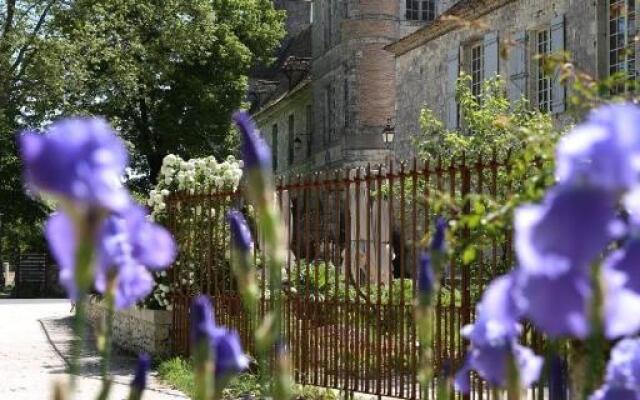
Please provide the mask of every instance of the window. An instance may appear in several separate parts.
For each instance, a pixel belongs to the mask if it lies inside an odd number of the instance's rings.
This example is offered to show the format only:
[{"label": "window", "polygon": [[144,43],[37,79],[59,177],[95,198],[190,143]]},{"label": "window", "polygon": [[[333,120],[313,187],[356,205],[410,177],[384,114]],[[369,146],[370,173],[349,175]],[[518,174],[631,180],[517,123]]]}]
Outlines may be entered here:
[{"label": "window", "polygon": [[420,21],[433,21],[435,18],[435,0],[406,0],[406,11],[405,15],[407,20]]},{"label": "window", "polygon": [[278,125],[273,123],[272,128],[271,136],[272,154],[272,162],[274,171],[277,171],[278,167]]},{"label": "window", "polygon": [[313,109],[310,104],[306,106],[306,123],[307,143],[307,157],[311,157],[311,147],[313,135],[314,125],[314,120]]},{"label": "window", "polygon": [[324,117],[325,125],[325,137],[330,141],[334,139],[335,133],[335,116],[334,89],[333,85],[328,85],[325,89],[325,119]]},{"label": "window", "polygon": [[[609,0],[608,13],[608,58],[609,62],[608,66],[609,74],[614,74],[623,72],[627,72],[630,78],[635,77],[635,61],[636,57],[634,37],[636,32],[635,25],[636,21],[635,0]],[[625,90],[622,87],[617,89],[619,91]]]},{"label": "window", "polygon": [[325,49],[331,48],[332,42],[333,16],[333,0],[327,0],[325,6],[325,10],[324,33],[324,41]]},{"label": "window", "polygon": [[349,84],[348,79],[344,78],[344,83],[344,128],[348,128],[350,124],[349,111],[349,99],[350,95],[349,88]]},{"label": "window", "polygon": [[293,114],[290,114],[288,120],[288,161],[289,165],[292,165],[294,161],[294,152],[295,130],[295,118]]},{"label": "window", "polygon": [[484,47],[483,43],[479,43],[471,46],[470,70],[470,74],[472,79],[471,84],[471,91],[474,96],[479,97],[482,92],[482,88],[484,80]]},{"label": "window", "polygon": [[545,68],[545,57],[551,54],[551,34],[550,29],[545,29],[537,32],[536,37],[536,50],[539,57],[536,67],[536,81],[537,103],[539,110],[543,112],[552,112],[552,80],[550,74]]}]

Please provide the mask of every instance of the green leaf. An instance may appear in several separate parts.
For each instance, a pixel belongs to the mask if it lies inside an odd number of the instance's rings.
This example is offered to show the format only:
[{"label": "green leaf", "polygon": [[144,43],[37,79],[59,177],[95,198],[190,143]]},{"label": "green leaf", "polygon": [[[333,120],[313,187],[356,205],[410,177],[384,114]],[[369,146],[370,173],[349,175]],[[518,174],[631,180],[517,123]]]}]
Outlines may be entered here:
[{"label": "green leaf", "polygon": [[463,253],[463,264],[468,265],[475,260],[477,251],[476,250],[475,246],[470,245],[466,247]]}]

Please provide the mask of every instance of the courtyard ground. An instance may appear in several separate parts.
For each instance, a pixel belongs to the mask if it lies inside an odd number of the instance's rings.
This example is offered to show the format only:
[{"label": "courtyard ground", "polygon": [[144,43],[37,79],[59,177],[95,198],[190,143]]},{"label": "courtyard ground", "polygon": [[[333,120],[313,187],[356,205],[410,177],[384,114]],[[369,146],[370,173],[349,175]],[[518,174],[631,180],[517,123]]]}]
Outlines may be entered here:
[{"label": "courtyard ground", "polygon": [[[2,299],[0,303],[0,399],[23,400],[51,399],[52,388],[55,381],[65,381],[69,379],[67,369],[72,340],[70,305],[68,300],[22,299]],[[96,354],[95,346],[91,345],[83,353],[81,360],[81,372],[78,378],[78,390],[74,399],[90,400],[94,399],[101,386],[99,360]],[[111,369],[114,377],[114,384],[110,399],[115,400],[127,399],[128,389],[136,363],[135,357],[115,350]],[[188,399],[183,394],[160,384],[156,378],[152,375],[148,389],[143,397],[144,400],[161,400]]]}]

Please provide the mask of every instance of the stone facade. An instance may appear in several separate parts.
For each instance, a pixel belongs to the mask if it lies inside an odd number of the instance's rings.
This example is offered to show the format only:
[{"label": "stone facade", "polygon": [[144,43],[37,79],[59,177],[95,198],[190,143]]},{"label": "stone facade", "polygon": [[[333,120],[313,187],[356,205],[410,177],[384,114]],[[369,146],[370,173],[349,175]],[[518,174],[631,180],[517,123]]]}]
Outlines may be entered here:
[{"label": "stone facade", "polygon": [[[406,0],[316,0],[311,3],[310,68],[308,89],[310,97],[302,96],[299,89],[290,85],[285,91],[274,89],[269,100],[254,108],[254,114],[263,133],[269,142],[278,142],[278,173],[285,174],[295,172],[361,165],[382,162],[389,154],[382,140],[382,132],[389,119],[393,120],[395,113],[395,56],[385,50],[386,46],[422,27],[438,14],[448,9],[454,0],[422,0],[412,2],[419,5],[420,9],[411,19]],[[295,114],[296,130],[305,146],[294,147],[293,163],[282,164],[282,157],[291,151],[287,118]],[[302,13],[288,9],[288,26],[295,28]],[[303,119],[313,116],[313,122],[300,126],[298,116],[304,107],[305,111]],[[278,121],[278,141],[272,139],[274,122]],[[312,114],[305,112],[310,101]],[[277,7],[286,8],[281,2],[276,2]],[[310,126],[306,131],[302,130],[303,126]],[[282,86],[272,82],[274,87]]]},{"label": "stone facade", "polygon": [[273,150],[273,164],[276,174],[282,175],[286,173],[302,172],[309,167],[310,143],[314,130],[312,94],[311,89],[311,83],[310,79],[305,79],[290,90],[268,103],[259,111],[254,114],[254,118],[263,135]]},{"label": "stone facade", "polygon": [[[121,348],[136,354],[143,352],[160,357],[169,355],[171,350],[170,333],[172,322],[171,311],[166,311],[134,308],[115,312],[113,324],[113,342]],[[106,309],[103,303],[93,300],[87,303],[87,313],[89,324],[95,327],[104,317]]]},{"label": "stone facade", "polygon": [[317,168],[361,165],[370,162],[375,163],[383,161],[388,153],[382,139],[382,132],[388,120],[394,116],[395,92],[394,60],[393,55],[385,51],[384,47],[402,36],[424,25],[424,21],[407,21],[404,17],[406,1],[373,0],[367,1],[344,0],[327,0],[314,3],[314,22],[312,26],[312,45],[313,63],[312,67],[314,112],[316,131],[312,141],[312,164]]},{"label": "stone facade", "polygon": [[[470,49],[477,44],[484,50],[483,67],[484,75],[499,73],[507,82],[509,97],[515,99],[522,95],[528,98],[534,106],[542,106],[545,98],[538,89],[539,77],[538,61],[535,57],[546,38],[548,48],[553,52],[564,50],[569,52],[577,69],[597,77],[604,77],[608,72],[608,57],[606,29],[607,0],[584,1],[568,0],[462,0],[452,7],[447,14],[472,22],[463,27],[450,18],[442,18],[387,47],[396,57],[396,155],[406,157],[412,151],[411,138],[419,132],[419,117],[421,109],[426,106],[431,109],[452,129],[456,124],[455,112],[454,81],[460,69],[471,72]],[[551,112],[558,118],[567,120],[564,89],[557,86],[559,82],[551,78],[552,94],[548,101]]]}]

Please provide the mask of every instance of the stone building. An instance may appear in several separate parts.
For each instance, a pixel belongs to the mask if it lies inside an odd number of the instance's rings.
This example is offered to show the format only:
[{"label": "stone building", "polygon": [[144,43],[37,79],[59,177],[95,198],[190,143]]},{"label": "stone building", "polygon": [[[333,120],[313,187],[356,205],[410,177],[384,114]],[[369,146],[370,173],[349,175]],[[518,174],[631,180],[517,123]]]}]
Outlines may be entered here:
[{"label": "stone building", "polygon": [[[321,0],[306,2],[298,0],[281,0],[276,5],[289,11],[287,25],[290,34],[269,74],[262,74],[252,86],[253,114],[267,141],[273,145],[277,172],[280,174],[383,162],[390,153],[382,139],[382,133],[386,125],[394,119],[396,103],[395,58],[385,47],[431,22],[451,5],[452,0]],[[307,41],[310,51],[309,55],[292,52],[287,40]],[[301,68],[300,64],[308,60],[308,69]],[[298,76],[290,78],[296,70]]]},{"label": "stone building", "polygon": [[405,156],[412,151],[411,137],[419,132],[419,117],[421,109],[425,106],[435,111],[448,128],[459,128],[461,118],[455,98],[455,82],[461,70],[472,76],[472,89],[477,91],[484,79],[499,74],[506,80],[509,99],[517,99],[525,95],[533,106],[553,114],[558,118],[566,118],[566,88],[561,85],[556,74],[545,73],[536,55],[568,51],[577,69],[600,79],[614,72],[628,71],[634,76],[636,72],[635,13],[634,0],[460,0],[432,23],[386,47],[396,58],[396,154]]}]

